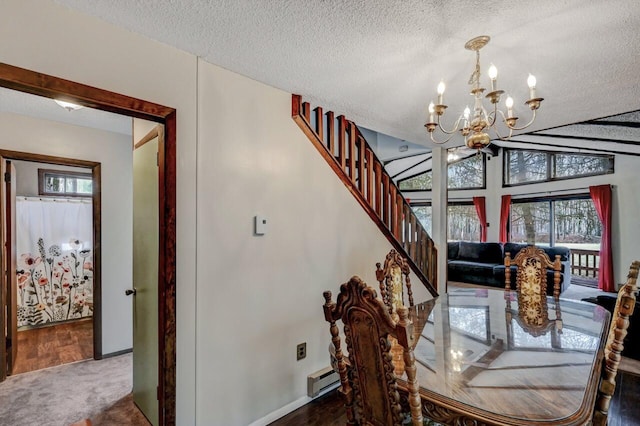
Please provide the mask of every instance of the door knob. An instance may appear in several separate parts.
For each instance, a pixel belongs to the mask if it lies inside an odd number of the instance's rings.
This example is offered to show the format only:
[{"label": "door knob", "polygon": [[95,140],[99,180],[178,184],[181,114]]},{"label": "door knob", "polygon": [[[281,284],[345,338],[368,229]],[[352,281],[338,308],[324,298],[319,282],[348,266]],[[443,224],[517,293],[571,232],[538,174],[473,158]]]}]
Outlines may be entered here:
[{"label": "door knob", "polygon": [[134,287],[133,289],[129,289],[125,290],[125,295],[129,296],[132,295],[136,295],[136,290]]}]

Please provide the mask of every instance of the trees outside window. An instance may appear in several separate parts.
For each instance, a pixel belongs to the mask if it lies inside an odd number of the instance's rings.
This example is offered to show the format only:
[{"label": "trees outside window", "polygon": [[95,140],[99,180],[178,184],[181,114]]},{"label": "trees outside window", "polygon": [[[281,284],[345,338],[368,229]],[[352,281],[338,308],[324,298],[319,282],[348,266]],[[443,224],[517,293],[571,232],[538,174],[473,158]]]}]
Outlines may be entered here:
[{"label": "trees outside window", "polygon": [[534,151],[515,149],[507,149],[504,154],[503,175],[503,186],[509,186],[544,182],[613,173],[614,169],[614,157],[610,155],[604,155],[573,153]]},{"label": "trees outside window", "polygon": [[[473,189],[482,189],[486,187],[485,184],[486,177],[485,168],[486,159],[484,154],[474,154],[471,156],[454,161],[448,164],[448,190]],[[424,172],[398,181],[398,188],[402,191],[428,191],[432,190],[432,169]]]}]

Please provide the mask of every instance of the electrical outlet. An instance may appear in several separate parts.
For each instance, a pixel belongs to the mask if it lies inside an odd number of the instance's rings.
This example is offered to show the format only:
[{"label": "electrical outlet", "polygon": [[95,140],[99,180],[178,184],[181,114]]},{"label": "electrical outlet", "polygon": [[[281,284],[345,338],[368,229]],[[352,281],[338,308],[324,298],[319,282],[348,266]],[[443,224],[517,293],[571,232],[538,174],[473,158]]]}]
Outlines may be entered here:
[{"label": "electrical outlet", "polygon": [[306,356],[306,342],[303,343],[299,344],[298,343],[296,350],[297,355],[297,359],[298,361],[305,358]]}]

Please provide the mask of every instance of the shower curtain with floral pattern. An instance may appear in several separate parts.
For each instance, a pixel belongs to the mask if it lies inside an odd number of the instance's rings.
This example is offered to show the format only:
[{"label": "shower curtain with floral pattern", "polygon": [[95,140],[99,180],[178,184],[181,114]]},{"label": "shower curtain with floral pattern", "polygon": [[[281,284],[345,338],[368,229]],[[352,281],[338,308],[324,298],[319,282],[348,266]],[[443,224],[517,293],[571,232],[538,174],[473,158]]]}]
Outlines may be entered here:
[{"label": "shower curtain with floral pattern", "polygon": [[29,327],[93,316],[93,259],[92,240],[93,230],[91,201],[84,199],[61,199],[17,197],[16,204],[16,235],[18,303],[18,327]]}]

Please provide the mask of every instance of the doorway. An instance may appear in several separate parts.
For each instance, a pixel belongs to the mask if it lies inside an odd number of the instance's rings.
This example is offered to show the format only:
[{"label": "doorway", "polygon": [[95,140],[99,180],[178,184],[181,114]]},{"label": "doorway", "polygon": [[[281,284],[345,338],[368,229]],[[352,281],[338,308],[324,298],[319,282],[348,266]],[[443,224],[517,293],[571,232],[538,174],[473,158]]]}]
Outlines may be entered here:
[{"label": "doorway", "polygon": [[15,296],[17,300],[8,303],[8,322],[18,330],[11,330],[11,349],[6,374],[18,374],[96,357],[99,353],[94,352],[94,339],[101,342],[102,334],[99,328],[93,333],[93,315],[96,305],[101,312],[101,291],[101,277],[94,275],[94,242],[100,247],[100,235],[95,235],[93,224],[101,221],[101,211],[93,209],[92,189],[99,181],[94,182],[91,168],[70,167],[68,162],[54,157],[40,156],[40,162],[22,160],[25,155],[3,150],[0,155],[6,162],[6,206],[11,206],[4,216],[5,228],[16,237],[6,239],[8,251],[15,254],[5,267],[9,267],[7,276],[16,278],[15,293],[9,292],[11,299]]},{"label": "doorway", "polygon": [[[159,424],[175,424],[176,340],[176,281],[175,277],[176,265],[176,115],[175,109],[62,79],[5,64],[0,64],[0,86],[46,97],[64,100],[85,106],[156,122],[164,126],[164,144],[158,155],[159,200],[158,233],[159,248],[158,253],[158,386],[157,392],[159,403],[158,412]],[[96,262],[94,271],[100,268],[100,263]],[[100,227],[97,223],[96,232],[100,232]],[[95,190],[99,193],[100,187]]]}]

